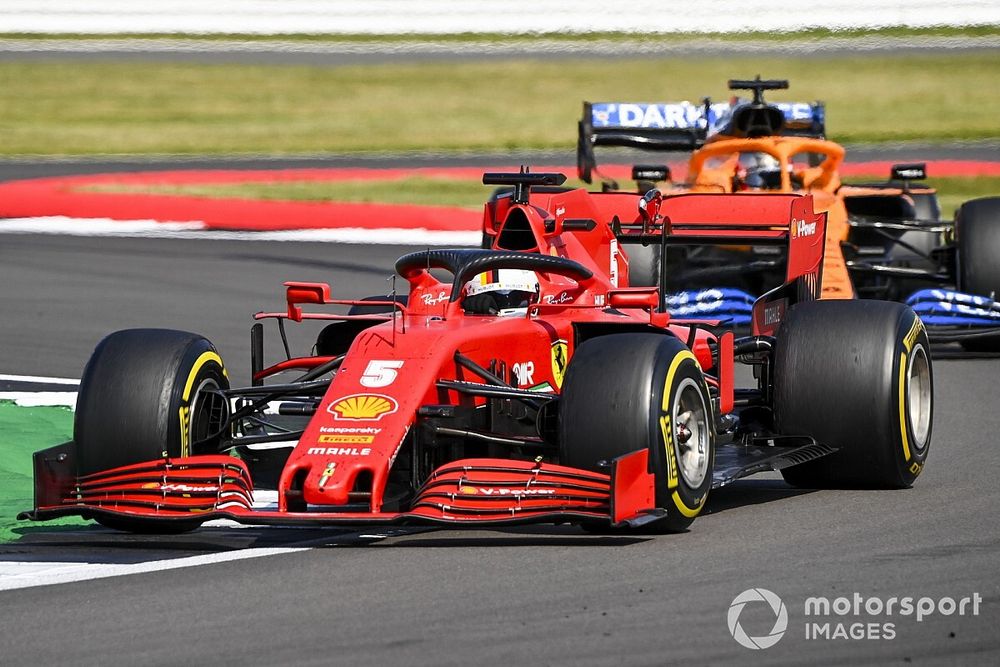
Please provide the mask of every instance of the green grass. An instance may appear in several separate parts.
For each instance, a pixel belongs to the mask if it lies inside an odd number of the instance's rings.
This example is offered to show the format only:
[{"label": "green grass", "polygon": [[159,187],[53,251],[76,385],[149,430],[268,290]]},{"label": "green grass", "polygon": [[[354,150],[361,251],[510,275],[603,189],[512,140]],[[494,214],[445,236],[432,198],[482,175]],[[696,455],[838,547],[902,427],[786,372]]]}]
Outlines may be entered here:
[{"label": "green grass", "polygon": [[513,60],[460,63],[381,64],[332,67],[290,65],[216,65],[144,62],[18,61],[0,62],[0,155],[199,154],[298,154],[382,151],[546,149],[573,149],[582,100],[697,100],[707,94],[724,99],[727,78],[762,76],[790,78],[792,89],[772,96],[776,100],[823,100],[827,103],[829,135],[842,142],[983,140],[1000,138],[995,112],[1000,106],[1000,60],[994,52],[952,54],[807,58],[762,57],[618,60]]},{"label": "green grass", "polygon": [[1000,177],[990,176],[978,176],[976,177],[953,177],[928,179],[928,183],[938,190],[942,219],[949,220],[953,219],[955,210],[965,201],[979,197],[992,196],[1000,196]]},{"label": "green grass", "polygon": [[10,402],[0,402],[0,421],[4,426],[0,431],[0,543],[14,541],[24,534],[42,529],[51,530],[51,526],[82,525],[86,523],[82,519],[70,518],[39,524],[16,521],[17,512],[31,509],[33,502],[32,452],[72,439],[73,412],[67,408],[53,407],[19,407]]},{"label": "green grass", "polygon": [[[388,182],[376,181],[288,181],[211,184],[156,184],[142,185],[109,183],[98,186],[88,186],[83,190],[116,193],[174,195],[213,198],[232,198],[289,201],[337,202],[365,202],[449,206],[479,209],[491,191],[477,180],[437,177],[413,176]],[[962,202],[973,198],[1000,194],[1000,177],[992,176],[931,178],[928,183],[938,189],[943,219],[952,219],[955,210]],[[851,176],[849,182],[857,183],[869,180],[881,181],[885,175]],[[571,187],[586,186],[575,179],[569,179],[566,184]]]},{"label": "green grass", "polygon": [[189,196],[211,198],[230,198],[264,200],[327,202],[331,201],[344,202],[411,204],[430,206],[454,206],[475,209],[480,209],[492,190],[475,179],[463,179],[415,176],[391,181],[368,180],[360,181],[287,181],[214,184],[160,184],[140,185],[111,183],[81,188],[85,191]]}]

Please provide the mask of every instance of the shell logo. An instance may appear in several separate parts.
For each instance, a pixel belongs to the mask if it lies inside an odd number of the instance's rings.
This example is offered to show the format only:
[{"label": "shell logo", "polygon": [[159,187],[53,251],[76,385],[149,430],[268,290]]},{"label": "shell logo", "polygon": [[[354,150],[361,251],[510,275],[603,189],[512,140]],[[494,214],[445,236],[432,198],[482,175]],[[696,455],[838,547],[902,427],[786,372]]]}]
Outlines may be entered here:
[{"label": "shell logo", "polygon": [[378,421],[385,415],[395,413],[398,409],[398,404],[395,399],[379,394],[356,394],[341,398],[330,405],[327,410],[338,420],[361,421]]}]

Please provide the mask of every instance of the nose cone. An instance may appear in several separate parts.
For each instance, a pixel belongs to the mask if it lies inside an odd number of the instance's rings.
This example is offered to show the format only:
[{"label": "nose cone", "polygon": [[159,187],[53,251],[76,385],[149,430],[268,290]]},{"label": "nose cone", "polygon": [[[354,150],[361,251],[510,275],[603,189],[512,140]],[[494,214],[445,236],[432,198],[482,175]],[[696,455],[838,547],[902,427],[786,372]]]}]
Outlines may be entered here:
[{"label": "nose cone", "polygon": [[[363,500],[370,501],[371,494],[370,481],[372,477],[372,471],[360,461],[354,461],[347,458],[341,458],[337,460],[317,460],[313,462],[303,482],[303,500],[309,505],[337,506]],[[359,489],[359,477],[368,480],[367,488]],[[351,454],[344,453],[338,456],[345,457]],[[363,456],[358,451],[355,456]]]},{"label": "nose cone", "polygon": [[335,505],[347,503],[347,496],[349,489],[346,484],[344,472],[345,466],[340,466],[339,475],[337,461],[330,461],[323,465],[317,465],[313,466],[306,478],[303,486],[304,500],[310,504]]}]

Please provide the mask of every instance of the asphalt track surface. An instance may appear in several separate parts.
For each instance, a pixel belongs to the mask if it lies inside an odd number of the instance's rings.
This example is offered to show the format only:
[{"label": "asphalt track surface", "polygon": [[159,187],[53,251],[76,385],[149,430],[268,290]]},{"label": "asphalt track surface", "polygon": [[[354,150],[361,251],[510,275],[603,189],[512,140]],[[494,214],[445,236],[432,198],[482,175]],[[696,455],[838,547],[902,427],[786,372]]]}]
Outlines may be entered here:
[{"label": "asphalt track surface", "polygon": [[[712,494],[707,511],[687,534],[594,536],[568,526],[541,526],[499,531],[434,530],[371,538],[363,532],[211,528],[178,538],[127,536],[103,530],[30,532],[16,544],[0,546],[0,561],[138,562],[232,552],[254,547],[313,547],[268,557],[0,592],[0,664],[218,664],[485,665],[504,664],[607,665],[713,664],[733,660],[784,664],[833,663],[998,664],[1000,656],[1000,533],[997,523],[1000,413],[997,386],[1000,358],[944,359],[935,363],[934,438],[928,466],[911,491],[797,491],[772,476],[742,481]],[[9,235],[0,241],[0,285],[5,315],[0,321],[0,372],[77,378],[96,341],[112,330],[136,326],[159,326],[197,331],[215,341],[237,381],[247,380],[250,313],[283,307],[283,280],[331,281],[335,294],[351,297],[385,292],[392,261],[411,247]],[[983,596],[979,616],[884,617],[866,615],[811,619],[803,614],[807,596],[850,597],[857,591],[863,598]],[[727,629],[727,612],[735,596],[752,587],[769,588],[784,599],[790,619],[785,637],[772,648],[756,652],[738,646]],[[895,639],[805,640],[805,621],[894,623]],[[766,635],[775,619],[763,605],[749,605],[739,620],[750,635]],[[312,332],[292,341],[308,346]]]}]

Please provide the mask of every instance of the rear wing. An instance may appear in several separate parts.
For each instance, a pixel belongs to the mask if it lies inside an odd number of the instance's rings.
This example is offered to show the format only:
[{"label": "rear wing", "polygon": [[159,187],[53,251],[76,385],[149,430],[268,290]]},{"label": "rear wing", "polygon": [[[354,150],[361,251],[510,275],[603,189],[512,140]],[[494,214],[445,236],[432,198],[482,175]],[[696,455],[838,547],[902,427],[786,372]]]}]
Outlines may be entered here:
[{"label": "rear wing", "polygon": [[[795,303],[820,298],[827,216],[826,212],[814,212],[812,195],[762,193],[751,196],[692,193],[660,198],[658,191],[651,191],[642,201],[640,222],[622,223],[617,217],[612,223],[612,229],[621,244],[660,244],[662,259],[667,246],[690,245],[730,245],[775,246],[787,248],[786,273],[784,283],[761,296],[753,305],[752,327],[754,335],[773,335],[789,307]],[[669,269],[665,261],[661,261],[659,284],[665,285]]]},{"label": "rear wing", "polygon": [[[630,147],[654,151],[692,151],[703,145],[708,137],[716,134],[735,135],[734,122],[752,102],[737,98],[724,102],[713,103],[708,97],[698,104],[687,101],[660,103],[603,102],[583,102],[583,116],[578,124],[577,167],[580,180],[592,184],[594,173],[605,182],[612,181],[599,173],[594,149],[598,146]],[[781,112],[784,120],[780,135],[823,138],[825,134],[825,108],[822,102],[780,102],[767,104]]]}]

